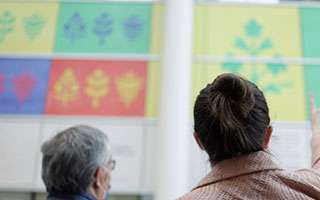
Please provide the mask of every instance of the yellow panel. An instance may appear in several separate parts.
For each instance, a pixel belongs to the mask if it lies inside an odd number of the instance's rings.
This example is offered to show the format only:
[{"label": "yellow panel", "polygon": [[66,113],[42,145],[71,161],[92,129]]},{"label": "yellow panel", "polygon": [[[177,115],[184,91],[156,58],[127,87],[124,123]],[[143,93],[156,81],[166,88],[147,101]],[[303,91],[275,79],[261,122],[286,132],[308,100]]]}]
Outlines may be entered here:
[{"label": "yellow panel", "polygon": [[[301,57],[301,44],[299,12],[298,8],[288,7],[248,6],[229,6],[215,5],[209,7],[208,34],[205,54],[211,55],[228,56],[279,57]],[[274,64],[272,65],[265,64],[223,63],[212,63],[208,68],[208,75],[207,79],[210,83],[219,74],[227,72],[233,72],[242,74],[247,78],[257,84],[264,92],[268,102],[272,119],[277,120],[306,120],[304,93],[303,68],[299,65]]]},{"label": "yellow panel", "polygon": [[0,29],[2,33],[0,36],[0,51],[32,51],[41,52],[39,51],[49,52],[53,50],[53,46],[55,35],[58,11],[59,3],[57,2],[46,3],[24,2],[11,2],[13,3],[5,2],[0,2]]},{"label": "yellow panel", "polygon": [[[247,46],[253,50],[258,48],[261,44],[269,38],[271,44],[271,48],[267,48],[261,51],[255,56],[272,56],[275,54],[279,54],[282,56],[292,56],[296,57],[301,55],[300,28],[299,9],[291,7],[245,6],[219,6],[210,6],[210,19],[207,26],[211,36],[207,38],[209,47],[206,54],[215,55],[224,55],[229,52],[243,56],[249,56],[249,52],[241,48],[237,48],[235,44],[237,39],[240,38],[245,42]],[[250,24],[250,22],[254,22],[255,24]]]},{"label": "yellow panel", "polygon": [[[160,90],[160,62],[154,62],[150,61],[148,68],[148,79],[146,99],[145,116],[152,118],[158,116],[159,98]],[[151,31],[150,48],[150,54],[162,54],[163,29],[164,17],[163,11],[164,13],[163,3],[154,3],[152,9]]]},{"label": "yellow panel", "polygon": [[207,75],[207,63],[198,62],[194,62],[196,63],[193,63],[192,84],[192,101],[191,103],[192,107],[191,112],[193,117],[193,109],[195,101],[200,91],[201,90],[208,84]]},{"label": "yellow panel", "polygon": [[193,36],[194,34],[193,43],[193,49],[194,55],[202,55],[206,54],[206,46],[207,41],[210,37],[207,25],[209,20],[209,11],[210,11],[207,5],[195,5],[194,14],[194,21]]},{"label": "yellow panel", "polygon": [[160,63],[158,62],[149,62],[148,71],[148,75],[147,90],[146,99],[145,116],[148,117],[157,117],[158,115],[159,100],[160,88]]},{"label": "yellow panel", "polygon": [[[280,73],[276,76],[268,72],[266,67],[261,64],[256,66],[258,70],[258,74],[265,74],[259,81],[258,87],[263,90],[269,106],[271,119],[274,120],[305,120],[306,118],[305,104],[304,93],[303,70],[302,66],[298,65],[288,65],[285,73]],[[211,64],[208,68],[207,78],[208,82],[212,82],[219,74],[230,72],[230,70],[226,70],[221,68],[221,64]],[[252,64],[243,64],[242,69],[237,72],[236,73],[250,80],[250,76],[253,68]],[[270,89],[272,89],[271,84],[279,89],[273,88],[273,90],[278,90],[278,92],[270,92]]]},{"label": "yellow panel", "polygon": [[[152,118],[158,116],[159,98],[160,90],[160,62],[154,62],[150,61],[148,68],[148,79],[146,99],[145,116]],[[164,13],[163,4],[159,3],[154,3],[152,9],[151,31],[150,48],[150,54],[161,54],[162,52],[163,29],[164,17]]]},{"label": "yellow panel", "polygon": [[164,13],[163,4],[158,3],[154,3],[156,4],[153,4],[152,12],[151,29],[150,49],[150,53],[153,54],[158,54],[162,53],[162,49],[163,33],[164,17]]}]

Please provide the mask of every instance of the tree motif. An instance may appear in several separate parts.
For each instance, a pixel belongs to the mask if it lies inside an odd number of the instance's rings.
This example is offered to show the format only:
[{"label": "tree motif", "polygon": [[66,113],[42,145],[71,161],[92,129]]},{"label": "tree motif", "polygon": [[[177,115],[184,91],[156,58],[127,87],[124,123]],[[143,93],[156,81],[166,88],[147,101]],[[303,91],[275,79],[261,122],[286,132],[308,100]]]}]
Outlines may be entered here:
[{"label": "tree motif", "polygon": [[53,93],[52,97],[59,101],[61,101],[63,106],[66,107],[70,101],[76,100],[79,96],[80,91],[80,87],[72,70],[72,69],[68,68],[70,69],[66,69],[62,76],[59,79],[55,84],[54,86]]},{"label": "tree motif", "polygon": [[93,32],[100,38],[99,41],[99,45],[103,45],[105,42],[105,38],[113,32],[113,20],[108,13],[105,12],[100,15],[100,16],[95,19]]},{"label": "tree motif", "polygon": [[36,12],[29,17],[24,19],[24,26],[26,35],[28,36],[31,41],[33,41],[36,37],[41,31],[42,30],[45,23],[45,19],[38,14]]},{"label": "tree motif", "polygon": [[84,37],[86,29],[86,26],[79,12],[75,12],[69,19],[67,23],[64,25],[63,29],[64,37],[71,40],[71,42],[75,42],[75,41]]},{"label": "tree motif", "polygon": [[32,76],[29,72],[25,71],[26,72],[23,72],[19,75],[18,76],[14,76],[12,81],[13,83],[13,87],[19,103],[22,104],[30,95],[37,82],[37,77]]},{"label": "tree motif", "polygon": [[143,82],[143,78],[142,78],[138,76],[133,72],[131,71],[129,71],[124,74],[123,75],[116,78],[116,84],[117,90],[120,96],[126,107],[130,107],[131,103],[134,101],[138,94],[142,86]]},{"label": "tree motif", "polygon": [[143,29],[144,25],[144,21],[137,16],[134,15],[125,20],[125,21],[123,25],[124,32],[126,36],[127,36],[130,41],[134,41],[139,35]]},{"label": "tree motif", "polygon": [[[259,56],[260,53],[266,50],[270,49],[274,47],[272,41],[269,37],[261,38],[262,27],[256,20],[252,19],[244,26],[246,38],[245,39],[241,37],[236,37],[234,44],[235,48],[242,50],[248,54],[249,56],[254,57]],[[255,84],[260,85],[261,81],[265,74],[270,74],[274,76],[278,76],[282,72],[287,71],[288,67],[284,64],[267,64],[263,66],[263,70],[258,70],[258,63],[252,63],[251,66],[250,71],[246,71],[242,63],[230,63],[226,62],[222,64],[222,68],[232,72],[243,72],[250,75],[249,77]],[[280,93],[283,88],[293,87],[291,82],[281,82],[279,83],[273,82],[262,85],[262,90],[265,92]],[[234,56],[232,53],[227,53],[226,56],[230,58]],[[274,57],[278,59],[281,58],[279,54],[275,54]]]},{"label": "tree motif", "polygon": [[92,74],[87,77],[87,86],[85,89],[86,94],[92,98],[92,102],[91,104],[93,108],[98,108],[100,105],[99,98],[103,97],[103,96],[107,95],[107,94],[109,90],[107,85],[109,81],[109,79],[107,75],[105,75],[104,71],[100,69],[96,69]]},{"label": "tree motif", "polygon": [[3,43],[6,35],[13,31],[14,29],[13,24],[15,20],[15,18],[11,15],[10,11],[4,11],[2,15],[1,17],[0,15],[0,43]]},{"label": "tree motif", "polygon": [[1,94],[4,90],[4,87],[1,85],[3,84],[5,80],[5,76],[3,75],[1,71],[0,72],[0,92]]}]

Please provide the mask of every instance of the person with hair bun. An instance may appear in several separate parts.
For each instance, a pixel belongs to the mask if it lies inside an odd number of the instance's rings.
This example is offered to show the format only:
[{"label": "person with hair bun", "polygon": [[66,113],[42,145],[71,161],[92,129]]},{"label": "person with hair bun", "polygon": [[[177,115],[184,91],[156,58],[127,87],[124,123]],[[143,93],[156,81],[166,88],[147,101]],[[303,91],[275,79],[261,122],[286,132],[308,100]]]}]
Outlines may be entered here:
[{"label": "person with hair bun", "polygon": [[179,200],[204,200],[227,199],[287,199],[320,199],[320,110],[315,107],[314,99],[313,95],[310,95],[310,118],[313,135],[311,140],[312,158],[312,168],[308,169],[303,169],[293,172],[286,171],[279,166],[267,150],[269,142],[273,129],[270,125],[269,109],[263,93],[255,84],[235,74],[222,74],[200,91],[194,106],[194,136],[200,148],[206,151],[209,156],[209,160],[212,168],[210,173],[203,178],[189,193],[179,198]]}]

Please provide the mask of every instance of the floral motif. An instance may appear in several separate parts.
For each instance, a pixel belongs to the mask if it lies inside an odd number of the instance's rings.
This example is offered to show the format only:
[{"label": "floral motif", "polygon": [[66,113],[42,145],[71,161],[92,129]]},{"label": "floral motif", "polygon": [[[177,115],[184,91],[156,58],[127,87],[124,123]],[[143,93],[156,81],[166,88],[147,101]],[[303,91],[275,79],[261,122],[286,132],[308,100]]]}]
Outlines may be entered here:
[{"label": "floral motif", "polygon": [[[242,63],[223,63],[222,66],[223,69],[229,70],[234,73],[235,72],[239,71],[242,66]],[[231,53],[228,53],[227,56],[231,58],[231,57],[235,56]]]},{"label": "floral motif", "polygon": [[116,86],[119,94],[126,107],[130,107],[130,106],[137,96],[142,86],[143,82],[143,78],[142,78],[138,76],[133,72],[131,71],[129,71],[127,72],[121,76],[116,78]]},{"label": "floral motif", "polygon": [[70,101],[77,100],[75,99],[79,98],[80,92],[80,87],[72,70],[73,69],[68,68],[54,85],[53,94],[53,98],[54,98],[59,101],[61,101],[63,106],[66,107]]},{"label": "floral motif", "polygon": [[262,27],[261,29],[261,27],[255,20],[251,19],[247,25],[245,27],[246,35],[249,37],[259,37],[261,32]]},{"label": "floral motif", "polygon": [[[243,72],[249,75],[249,77],[255,84],[259,85],[263,82],[262,88],[264,92],[280,93],[283,88],[293,87],[291,82],[278,82],[266,83],[262,81],[265,74],[270,74],[274,76],[278,76],[281,72],[285,72],[289,68],[284,64],[267,64],[262,67],[258,68],[258,63],[252,63],[251,66],[250,71],[246,69],[242,63],[234,63],[226,62],[222,64],[222,68],[232,72]],[[248,54],[249,56],[254,57],[259,56],[259,54],[266,50],[270,50],[274,47],[272,41],[269,37],[261,38],[262,27],[256,20],[252,19],[244,27],[246,35],[246,38],[236,37],[234,44],[235,48],[242,50]],[[226,57],[230,57],[234,56],[232,53],[227,53]],[[280,55],[276,53],[275,58],[280,59]]]},{"label": "floral motif", "polygon": [[13,80],[13,87],[19,103],[22,104],[30,95],[37,82],[37,77],[32,76],[29,72],[25,71],[18,76],[14,76],[12,82]]},{"label": "floral motif", "polygon": [[79,12],[75,12],[69,19],[67,23],[64,25],[63,29],[64,37],[68,38],[69,39],[73,42],[84,37],[86,29],[86,26]]},{"label": "floral motif", "polygon": [[33,41],[36,37],[41,31],[42,30],[45,23],[45,18],[41,17],[39,14],[35,13],[34,14],[24,20],[24,26],[26,35],[28,36],[31,41]]},{"label": "floral motif", "polygon": [[0,43],[3,43],[6,35],[13,31],[14,29],[13,24],[15,20],[15,17],[13,17],[10,11],[4,11],[2,15],[1,17],[0,15]]},{"label": "floral motif", "polygon": [[0,92],[1,94],[4,90],[4,88],[1,84],[3,84],[4,80],[5,82],[5,77],[0,70]]},{"label": "floral motif", "polygon": [[109,90],[107,85],[109,81],[109,79],[107,75],[105,74],[103,70],[99,69],[96,69],[92,74],[87,77],[87,86],[85,89],[86,94],[91,97],[93,99],[91,104],[93,108],[98,108],[100,104],[99,99],[107,94]]},{"label": "floral motif", "polygon": [[144,25],[144,21],[137,16],[132,16],[125,20],[125,21],[123,25],[124,30],[125,34],[128,38],[130,41],[134,41],[140,34],[143,29]]},{"label": "floral motif", "polygon": [[93,31],[98,37],[99,35],[100,41],[99,39],[99,44],[102,45],[105,43],[105,38],[113,32],[113,20],[108,13],[105,12],[100,15],[100,16],[95,19],[95,23]]}]

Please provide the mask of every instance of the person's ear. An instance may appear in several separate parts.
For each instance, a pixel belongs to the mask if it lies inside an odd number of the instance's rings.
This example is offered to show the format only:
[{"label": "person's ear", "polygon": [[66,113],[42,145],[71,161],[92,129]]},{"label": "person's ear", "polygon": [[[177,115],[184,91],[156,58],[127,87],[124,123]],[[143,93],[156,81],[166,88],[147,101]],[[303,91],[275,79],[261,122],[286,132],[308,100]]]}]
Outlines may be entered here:
[{"label": "person's ear", "polygon": [[94,177],[95,179],[92,185],[90,186],[89,191],[96,197],[98,198],[96,199],[101,199],[102,195],[103,195],[103,191],[101,190],[101,186],[103,182],[102,181],[104,180],[102,180],[104,176],[103,170],[101,166],[99,166],[96,170],[94,174]]},{"label": "person's ear", "polygon": [[99,165],[94,175],[95,179],[94,183],[93,184],[94,188],[98,188],[102,186],[100,185],[102,185],[105,174],[103,168],[100,166]]},{"label": "person's ear", "polygon": [[271,126],[270,125],[267,129],[265,137],[263,144],[263,148],[266,149],[267,149],[270,141],[271,136],[273,131],[273,127]]},{"label": "person's ear", "polygon": [[201,150],[205,150],[205,149],[197,133],[196,134],[195,130],[193,134],[196,141]]}]

